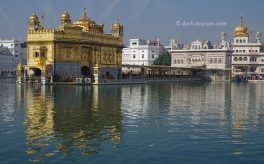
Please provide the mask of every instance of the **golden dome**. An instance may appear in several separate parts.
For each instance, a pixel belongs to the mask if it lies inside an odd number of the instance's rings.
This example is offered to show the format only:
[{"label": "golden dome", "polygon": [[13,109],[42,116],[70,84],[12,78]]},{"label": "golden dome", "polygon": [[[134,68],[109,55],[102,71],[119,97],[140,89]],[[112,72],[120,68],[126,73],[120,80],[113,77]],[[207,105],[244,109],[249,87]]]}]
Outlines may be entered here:
[{"label": "golden dome", "polygon": [[244,26],[243,21],[243,17],[240,18],[240,23],[234,30],[234,37],[248,37],[249,35],[248,30],[246,26]]},{"label": "golden dome", "polygon": [[103,33],[103,27],[105,26],[101,25],[97,25],[95,21],[94,21],[88,17],[86,12],[86,8],[84,8],[83,13],[83,15],[72,24],[75,26],[82,27],[83,29],[83,31],[88,31],[98,33]]},{"label": "golden dome", "polygon": [[65,10],[61,17],[61,21],[71,21],[69,13],[68,14],[67,10]]},{"label": "golden dome", "polygon": [[112,24],[112,27],[121,27],[122,26],[117,19],[116,22]]},{"label": "golden dome", "polygon": [[30,16],[30,21],[37,22],[38,21],[38,17],[35,13],[35,11],[34,9],[31,17]]}]

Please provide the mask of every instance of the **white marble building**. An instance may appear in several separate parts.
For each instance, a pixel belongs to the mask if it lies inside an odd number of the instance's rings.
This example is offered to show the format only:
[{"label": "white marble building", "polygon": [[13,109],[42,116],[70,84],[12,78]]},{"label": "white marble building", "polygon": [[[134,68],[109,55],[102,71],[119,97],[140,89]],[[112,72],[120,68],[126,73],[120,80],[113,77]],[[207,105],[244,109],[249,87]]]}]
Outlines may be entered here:
[{"label": "white marble building", "polygon": [[11,77],[16,75],[16,69],[19,62],[19,60],[16,60],[16,59],[11,52],[7,47],[4,47],[0,46],[0,77]]},{"label": "white marble building", "polygon": [[249,37],[249,33],[247,28],[243,23],[243,18],[241,17],[240,23],[234,30],[234,40],[232,46],[233,50],[232,63],[232,74],[234,77],[239,76],[244,76],[251,79],[260,79],[264,78],[264,46],[262,42],[261,44],[261,33],[259,32],[256,33],[256,41],[254,42],[250,42]]},{"label": "white marble building", "polygon": [[170,50],[172,58],[171,62],[171,66],[175,67],[186,68],[197,68],[218,69],[230,69],[231,67],[231,58],[232,52],[229,44],[226,40],[226,34],[222,32],[222,42],[219,46],[215,45],[213,47],[209,41],[201,41],[197,40],[188,45],[181,49],[174,49]]},{"label": "white marble building", "polygon": [[26,44],[20,41],[15,39],[9,40],[1,40],[0,38],[0,76],[3,77],[15,76],[15,71],[16,73],[17,66],[19,63],[26,64],[26,59],[27,53]]},{"label": "white marble building", "polygon": [[22,55],[25,55],[26,51],[25,47],[23,47],[23,43],[19,40],[14,39],[10,40],[1,40],[0,38],[0,46],[2,47],[6,47],[10,50],[14,57],[18,57]]},{"label": "white marble building", "polygon": [[122,64],[135,65],[143,65],[147,66],[152,65],[155,59],[159,57],[159,55],[163,54],[165,51],[165,49],[163,45],[161,45],[159,39],[158,39],[154,41],[138,39],[130,39],[129,41],[129,45],[127,48],[123,48],[122,57]]},{"label": "white marble building", "polygon": [[204,69],[209,71],[205,72],[212,78],[221,77],[221,79],[224,79],[228,77],[226,76],[230,76],[230,73],[232,65],[232,51],[230,45],[226,40],[226,35],[225,33],[221,33],[222,41],[220,45],[214,45],[212,46],[210,41],[201,41],[197,40],[191,43],[192,44],[185,45],[181,48],[178,48],[170,50],[171,56],[171,66],[173,67],[186,68],[199,68]]}]

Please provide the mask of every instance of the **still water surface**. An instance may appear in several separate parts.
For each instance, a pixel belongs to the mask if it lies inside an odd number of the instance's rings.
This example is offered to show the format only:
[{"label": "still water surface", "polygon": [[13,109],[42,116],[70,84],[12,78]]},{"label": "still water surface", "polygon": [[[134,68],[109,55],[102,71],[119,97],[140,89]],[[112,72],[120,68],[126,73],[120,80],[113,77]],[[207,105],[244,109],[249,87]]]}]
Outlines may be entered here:
[{"label": "still water surface", "polygon": [[67,163],[215,163],[264,163],[264,83],[242,83],[238,84],[232,83],[164,83],[144,85],[100,86],[58,86],[16,85],[14,80],[6,79],[0,79],[0,159],[1,163],[28,163],[35,162],[48,163],[52,162]]}]

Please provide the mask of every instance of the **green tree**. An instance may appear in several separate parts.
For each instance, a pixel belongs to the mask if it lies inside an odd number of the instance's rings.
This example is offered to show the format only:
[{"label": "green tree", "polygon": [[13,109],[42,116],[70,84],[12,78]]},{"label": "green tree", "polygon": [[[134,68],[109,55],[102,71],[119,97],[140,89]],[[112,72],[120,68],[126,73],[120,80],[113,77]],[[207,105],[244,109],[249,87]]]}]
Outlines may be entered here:
[{"label": "green tree", "polygon": [[154,60],[153,65],[160,65],[167,66],[171,66],[171,54],[168,52],[163,53],[165,54],[160,54],[159,57]]}]

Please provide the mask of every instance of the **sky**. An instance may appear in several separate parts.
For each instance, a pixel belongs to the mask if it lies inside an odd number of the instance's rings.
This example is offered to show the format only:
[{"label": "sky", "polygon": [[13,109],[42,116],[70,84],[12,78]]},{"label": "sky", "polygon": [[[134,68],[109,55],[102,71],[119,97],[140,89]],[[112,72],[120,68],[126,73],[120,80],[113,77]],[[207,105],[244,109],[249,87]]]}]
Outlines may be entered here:
[{"label": "sky", "polygon": [[18,39],[25,40],[28,26],[28,20],[34,9],[40,18],[42,12],[45,12],[45,28],[57,28],[60,24],[60,17],[65,9],[67,9],[73,21],[79,18],[82,14],[83,8],[87,7],[88,16],[96,22],[105,24],[105,32],[109,33],[111,24],[118,19],[120,23],[124,25],[124,40],[127,45],[129,38],[137,38],[153,40],[159,38],[164,45],[168,45],[171,38],[175,38],[182,43],[188,43],[198,39],[201,40],[209,40],[216,43],[221,32],[226,32],[229,41],[233,41],[233,31],[240,21],[240,16],[244,17],[244,23],[248,28],[251,35],[250,39],[254,41],[256,32],[262,32],[264,35],[264,1],[260,0],[0,0],[0,39],[10,39],[14,38]]}]

